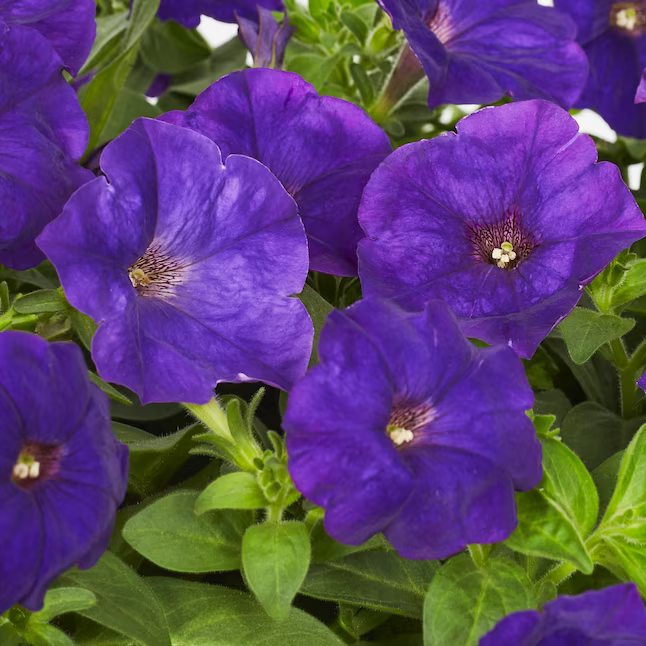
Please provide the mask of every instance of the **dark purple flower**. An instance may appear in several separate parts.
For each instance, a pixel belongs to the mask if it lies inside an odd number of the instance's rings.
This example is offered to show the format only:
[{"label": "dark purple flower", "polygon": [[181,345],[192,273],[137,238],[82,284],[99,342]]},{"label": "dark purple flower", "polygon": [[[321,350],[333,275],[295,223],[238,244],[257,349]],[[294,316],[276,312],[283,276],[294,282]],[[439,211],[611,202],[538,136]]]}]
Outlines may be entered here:
[{"label": "dark purple flower", "polygon": [[45,258],[34,242],[35,237],[49,221],[58,215],[71,193],[93,175],[77,165],[75,161],[83,153],[88,137],[88,125],[74,91],[62,77],[62,62],[45,38],[32,28],[18,26],[8,27],[0,23],[0,201],[3,205],[0,220],[0,263],[21,270],[37,264]]},{"label": "dark purple flower", "polygon": [[286,46],[295,28],[288,23],[287,15],[279,24],[269,10],[258,7],[258,15],[252,19],[238,16],[237,20],[239,27],[239,37],[252,55],[255,67],[268,67],[281,68]]},{"label": "dark purple flower", "polygon": [[127,448],[115,440],[111,429],[107,397],[89,381],[81,350],[71,343],[48,343],[41,338],[24,332],[0,332],[0,414],[2,433],[0,451],[0,614],[17,602],[31,610],[40,609],[48,584],[65,570],[74,565],[84,568],[92,567],[106,547],[112,530],[116,510],[125,495],[128,457]]},{"label": "dark purple flower", "polygon": [[282,0],[161,0],[157,15],[162,20],[173,20],[182,24],[188,28],[196,28],[199,24],[201,15],[206,15],[220,21],[232,23],[236,22],[236,15],[252,19],[256,16],[257,6],[276,11],[284,11]]},{"label": "dark purple flower", "polygon": [[357,275],[356,243],[363,235],[357,221],[357,210],[363,189],[372,172],[391,150],[386,134],[357,106],[338,98],[318,95],[312,86],[293,73],[260,68],[235,72],[224,77],[206,89],[186,112],[174,111],[161,116],[163,120],[190,128],[210,138],[218,144],[225,159],[229,154],[244,154],[259,160],[273,172],[296,201],[309,239],[311,269],[339,275]]},{"label": "dark purple flower", "polygon": [[445,103],[492,103],[508,93],[515,99],[544,98],[566,106],[573,105],[585,82],[587,71],[585,55],[575,41],[576,27],[569,18],[550,7],[540,6],[533,0],[380,0],[382,5],[390,15],[395,29],[402,29],[411,48],[419,59],[429,80],[429,106]]},{"label": "dark purple flower", "polygon": [[60,217],[46,228],[37,241],[56,268],[70,303],[100,323],[92,344],[92,356],[102,377],[135,390],[143,401],[181,401],[204,403],[212,396],[216,381],[262,380],[286,389],[306,370],[312,342],[312,324],[300,300],[288,296],[301,290],[307,274],[307,244],[295,204],[274,176],[256,160],[237,155],[231,156],[224,167],[218,148],[212,141],[190,130],[149,119],[139,119],[102,151],[101,168],[107,177],[99,177],[74,193]]},{"label": "dark purple flower", "polygon": [[577,123],[566,111],[547,101],[534,100],[478,110],[458,123],[456,131],[400,147],[383,162],[366,186],[358,217],[367,237],[359,243],[359,272],[364,294],[391,297],[406,309],[421,310],[430,298],[444,299],[455,312],[465,333],[491,343],[510,343],[521,356],[529,357],[555,324],[570,312],[579,298],[582,285],[590,281],[619,251],[646,234],[646,222],[615,165],[607,162],[596,163],[597,153],[591,137],[578,133]]},{"label": "dark purple flower", "polygon": [[24,25],[36,30],[49,41],[62,60],[66,68],[72,75],[76,75],[85,61],[90,51],[95,37],[96,27],[94,18],[96,7],[94,0],[0,0],[0,22],[4,21],[7,25]]},{"label": "dark purple flower", "polygon": [[634,137],[646,137],[646,106],[635,105],[634,100],[642,71],[646,64],[646,1],[586,0],[554,0],[555,7],[561,11],[569,13],[578,25],[577,40],[584,48],[590,62],[590,72],[586,86],[575,106],[582,108],[594,108],[618,134]]},{"label": "dark purple flower", "polygon": [[620,584],[597,590],[591,590],[575,596],[564,595],[546,603],[540,613],[534,609],[511,613],[498,622],[494,628],[480,639],[479,646],[633,646],[646,643],[646,611],[635,584]]},{"label": "dark purple flower", "polygon": [[320,360],[291,391],[283,424],[287,433],[288,467],[298,490],[325,510],[324,526],[331,536],[345,543],[359,544],[376,532],[383,532],[399,553],[408,558],[443,558],[464,548],[467,543],[486,543],[504,540],[516,526],[514,490],[535,487],[541,476],[541,449],[525,411],[532,406],[533,396],[519,359],[509,347],[477,349],[465,339],[447,305],[439,301],[430,302],[422,313],[409,315],[387,301],[366,299],[343,311],[332,311],[323,327],[318,348]]},{"label": "dark purple flower", "polygon": [[172,78],[171,74],[161,73],[156,74],[151,83],[145,92],[145,95],[149,97],[155,98],[160,96],[166,92],[170,85]]}]

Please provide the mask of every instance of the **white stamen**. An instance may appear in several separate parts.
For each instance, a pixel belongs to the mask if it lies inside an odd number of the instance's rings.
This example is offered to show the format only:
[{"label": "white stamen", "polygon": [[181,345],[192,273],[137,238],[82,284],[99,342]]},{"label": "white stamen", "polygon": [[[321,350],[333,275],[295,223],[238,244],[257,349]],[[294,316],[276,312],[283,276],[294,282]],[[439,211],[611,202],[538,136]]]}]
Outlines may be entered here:
[{"label": "white stamen", "polygon": [[40,473],[40,463],[36,461],[34,461],[29,467],[29,477],[33,479],[35,479],[39,477]]},{"label": "white stamen", "polygon": [[617,26],[625,29],[631,31],[635,29],[637,25],[637,12],[633,8],[628,8],[617,12],[615,20]]},{"label": "white stamen", "polygon": [[30,470],[27,464],[19,463],[14,465],[13,472],[13,476],[18,479],[25,479],[29,477],[29,472]]},{"label": "white stamen", "polygon": [[492,249],[492,259],[497,260],[496,265],[500,268],[507,268],[508,263],[516,259],[517,255],[513,249],[513,245],[507,241],[503,241],[500,247]]},{"label": "white stamen", "polygon": [[398,446],[412,441],[414,437],[413,432],[404,428],[396,428],[389,431],[390,437],[394,444]]}]

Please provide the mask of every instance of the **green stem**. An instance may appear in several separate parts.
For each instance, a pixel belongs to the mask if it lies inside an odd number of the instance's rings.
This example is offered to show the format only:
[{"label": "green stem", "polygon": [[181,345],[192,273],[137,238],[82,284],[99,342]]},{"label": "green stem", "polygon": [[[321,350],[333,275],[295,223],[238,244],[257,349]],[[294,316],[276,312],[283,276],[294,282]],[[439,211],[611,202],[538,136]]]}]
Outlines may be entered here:
[{"label": "green stem", "polygon": [[626,418],[631,417],[633,412],[633,401],[636,387],[634,371],[630,369],[630,362],[623,343],[622,339],[614,339],[610,344],[612,360],[618,372],[620,388],[620,403],[622,415]]},{"label": "green stem", "polygon": [[548,572],[542,579],[542,581],[548,581],[553,583],[557,586],[561,583],[577,570],[576,566],[568,562],[563,562]]},{"label": "green stem", "polygon": [[266,508],[266,522],[273,522],[278,523],[282,521],[283,513],[283,509],[281,505],[271,505]]}]

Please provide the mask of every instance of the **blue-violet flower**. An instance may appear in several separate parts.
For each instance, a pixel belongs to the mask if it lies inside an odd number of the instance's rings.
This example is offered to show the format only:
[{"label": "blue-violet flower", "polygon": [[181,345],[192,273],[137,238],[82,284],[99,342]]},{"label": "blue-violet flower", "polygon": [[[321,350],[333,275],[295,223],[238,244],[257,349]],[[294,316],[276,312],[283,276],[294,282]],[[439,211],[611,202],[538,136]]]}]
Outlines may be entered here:
[{"label": "blue-violet flower", "polygon": [[239,27],[239,37],[253,56],[254,67],[272,67],[278,69],[282,66],[286,46],[295,28],[289,24],[287,16],[279,23],[274,17],[271,11],[258,6],[258,14],[253,19],[239,16],[237,20]]},{"label": "blue-violet flower", "polygon": [[584,48],[589,60],[590,72],[584,91],[576,103],[576,107],[595,109],[619,135],[646,138],[646,106],[634,104],[635,93],[640,82],[641,73],[646,64],[646,0],[623,1],[611,0],[554,0],[555,7],[561,11],[569,13],[578,25],[577,40]]},{"label": "blue-violet flower", "polygon": [[534,400],[518,356],[508,347],[477,349],[463,336],[449,308],[440,301],[430,302],[422,313],[408,314],[389,301],[366,299],[343,311],[332,311],[323,327],[318,348],[320,361],[292,389],[283,423],[287,434],[288,466],[295,485],[305,496],[325,509],[324,525],[330,535],[343,543],[358,544],[381,531],[401,555],[410,558],[445,558],[470,544],[503,541],[516,525],[514,490],[534,487],[541,478],[541,449],[526,411]]},{"label": "blue-violet flower", "polygon": [[133,389],[145,401],[207,402],[217,381],[262,380],[285,389],[306,370],[314,332],[308,314],[299,300],[289,296],[302,290],[308,266],[305,234],[294,203],[275,177],[258,161],[234,154],[223,166],[218,148],[212,141],[188,129],[142,117],[103,150],[100,166],[107,177],[99,177],[75,192],[60,217],[46,228],[37,241],[57,270],[69,302],[100,323],[92,343],[92,355],[101,377]]},{"label": "blue-violet flower", "polygon": [[566,111],[547,101],[533,100],[479,110],[459,121],[456,132],[402,146],[385,160],[367,184],[359,211],[359,221],[368,236],[359,243],[359,272],[365,296],[376,295],[394,299],[406,309],[421,310],[429,299],[440,298],[448,303],[457,316],[465,333],[490,343],[510,343],[522,357],[530,357],[542,339],[577,303],[582,289],[618,252],[646,234],[646,221],[615,165],[607,162],[596,163],[597,154],[592,138],[578,132],[577,123]]},{"label": "blue-violet flower", "polygon": [[40,609],[48,586],[59,574],[74,565],[84,568],[92,567],[106,547],[114,524],[115,513],[126,492],[128,454],[126,446],[116,441],[111,429],[107,397],[89,381],[81,350],[72,343],[48,343],[38,336],[22,332],[7,331],[0,333],[0,413],[2,437],[0,448],[0,613],[17,603],[31,610]]},{"label": "blue-violet flower", "polygon": [[528,610],[511,613],[498,622],[494,628],[480,639],[478,646],[633,646],[646,643],[646,611],[635,584],[620,584],[597,590],[590,590],[576,596],[564,595],[545,603],[541,612]]},{"label": "blue-violet flower", "polygon": [[92,177],[92,173],[80,167],[75,161],[84,151],[88,136],[88,125],[73,88],[62,78],[63,63],[46,39],[35,29],[16,25],[9,27],[0,23],[0,198],[3,206],[0,221],[0,263],[19,269],[26,269],[42,261],[44,256],[34,243],[34,238],[48,222],[57,216],[73,191]]},{"label": "blue-violet flower", "polygon": [[550,7],[540,6],[533,0],[379,0],[391,17],[394,29],[402,29],[411,48],[421,63],[429,81],[428,103],[431,107],[444,103],[492,103],[509,93],[516,100],[542,98],[554,101],[566,107],[572,105],[582,90],[587,74],[586,56],[575,41],[576,29],[571,19]]},{"label": "blue-violet flower", "polygon": [[360,108],[339,98],[318,95],[313,87],[294,73],[262,68],[234,72],[220,79],[200,94],[186,112],[175,111],[162,115],[161,119],[190,128],[207,136],[218,144],[225,159],[230,154],[244,154],[259,160],[271,170],[295,199],[308,236],[311,269],[339,275],[357,275],[356,245],[362,234],[357,219],[357,210],[362,192],[372,172],[391,150],[387,136]]},{"label": "blue-violet flower", "polygon": [[10,25],[21,25],[33,28],[49,41],[62,60],[66,68],[72,75],[76,75],[85,61],[91,49],[95,36],[96,28],[95,17],[96,5],[94,0],[0,0],[0,21]]}]

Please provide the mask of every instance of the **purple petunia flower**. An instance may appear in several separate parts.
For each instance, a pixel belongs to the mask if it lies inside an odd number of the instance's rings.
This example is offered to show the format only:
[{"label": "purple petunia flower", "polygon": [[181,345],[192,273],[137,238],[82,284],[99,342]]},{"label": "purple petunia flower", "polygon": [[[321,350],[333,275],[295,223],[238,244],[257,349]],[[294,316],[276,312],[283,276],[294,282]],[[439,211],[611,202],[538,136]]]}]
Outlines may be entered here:
[{"label": "purple petunia flower", "polygon": [[236,22],[236,15],[252,19],[256,17],[258,6],[274,11],[284,11],[282,0],[161,0],[157,15],[162,20],[173,20],[180,23],[188,28],[196,28],[199,24],[201,15],[206,15],[220,21],[232,23]]},{"label": "purple petunia flower", "polygon": [[635,0],[631,2],[611,0],[554,0],[554,5],[558,10],[569,13],[578,25],[577,40],[584,48],[590,62],[590,72],[586,86],[575,106],[582,108],[594,108],[618,134],[634,137],[646,138],[646,106],[634,104],[635,93],[640,82],[641,73],[646,64],[646,0]]},{"label": "purple petunia flower", "polygon": [[621,250],[646,234],[646,222],[615,165],[606,162],[596,163],[597,153],[591,137],[578,133],[577,123],[568,113],[550,102],[534,100],[478,110],[458,123],[456,132],[399,147],[374,173],[365,190],[358,216],[367,237],[359,243],[359,271],[364,295],[379,295],[394,299],[406,309],[420,310],[430,298],[444,299],[455,312],[466,334],[491,343],[510,343],[522,357],[530,357],[540,342],[577,303],[582,288]]},{"label": "purple petunia flower", "polygon": [[637,386],[643,390],[646,391],[646,371],[644,371],[644,372],[641,376],[637,381]]},{"label": "purple petunia flower", "polygon": [[126,446],[116,441],[111,430],[107,397],[89,381],[81,350],[71,343],[48,343],[40,337],[22,332],[9,331],[0,333],[0,413],[2,436],[0,446],[0,614],[17,602],[31,610],[40,609],[48,584],[61,573],[75,564],[82,568],[92,567],[106,547],[113,527],[116,510],[126,491],[128,454]]},{"label": "purple petunia flower", "polygon": [[591,590],[575,596],[564,595],[546,603],[540,613],[534,609],[511,613],[498,622],[494,628],[480,639],[478,646],[633,646],[646,643],[646,611],[635,584],[620,584],[597,590]]},{"label": "purple petunia flower", "polygon": [[280,68],[283,62],[284,54],[287,44],[295,29],[289,23],[286,15],[280,24],[269,10],[258,7],[257,16],[252,19],[238,16],[237,20],[239,27],[239,37],[252,55],[255,67],[269,67]]},{"label": "purple petunia flower", "polygon": [[307,312],[298,299],[288,297],[302,289],[307,273],[307,244],[295,204],[272,174],[256,160],[233,154],[224,166],[216,144],[191,130],[148,119],[139,119],[102,151],[101,168],[107,177],[99,177],[74,193],[60,217],[46,228],[37,241],[56,268],[70,303],[100,323],[92,344],[92,356],[103,379],[126,385],[145,401],[181,401],[204,403],[212,396],[216,381],[262,380],[285,389],[306,370],[314,331]]},{"label": "purple petunia flower", "polygon": [[519,359],[509,347],[477,349],[465,339],[447,305],[439,301],[430,302],[421,314],[408,314],[389,302],[367,298],[344,311],[332,311],[323,327],[318,348],[320,360],[291,391],[283,424],[287,434],[288,466],[296,487],[312,501],[325,508],[324,526],[331,536],[345,543],[359,544],[376,532],[382,532],[400,554],[410,558],[443,558],[464,548],[467,543],[486,543],[504,540],[516,525],[514,490],[534,487],[541,478],[541,449],[525,411],[532,406],[533,396]]},{"label": "purple petunia flower", "polygon": [[62,60],[66,68],[72,75],[76,75],[85,61],[91,49],[96,30],[95,17],[96,5],[94,0],[0,0],[0,21],[10,25],[22,25],[33,28],[49,41]]},{"label": "purple petunia flower", "polygon": [[360,108],[342,99],[318,95],[312,86],[293,73],[260,68],[235,72],[224,77],[206,89],[186,112],[174,111],[161,116],[163,120],[190,128],[211,138],[221,149],[224,158],[233,153],[248,155],[265,164],[276,176],[295,199],[309,239],[311,269],[339,275],[357,275],[356,245],[362,234],[357,219],[357,210],[362,192],[372,172],[391,150],[387,136]]},{"label": "purple petunia flower", "polygon": [[19,269],[29,268],[42,261],[44,256],[34,243],[34,238],[48,222],[58,215],[71,193],[93,176],[75,162],[83,153],[88,137],[88,125],[74,91],[62,77],[62,62],[45,38],[32,28],[18,26],[7,27],[0,22],[0,200],[3,206],[0,221],[0,263]]},{"label": "purple petunia flower", "polygon": [[444,103],[492,103],[508,93],[515,99],[544,98],[568,107],[574,103],[583,88],[587,73],[586,56],[575,41],[576,27],[569,18],[550,7],[540,6],[533,0],[379,0],[391,17],[394,29],[402,29],[411,48],[421,63],[429,80],[428,102],[431,107]]}]

